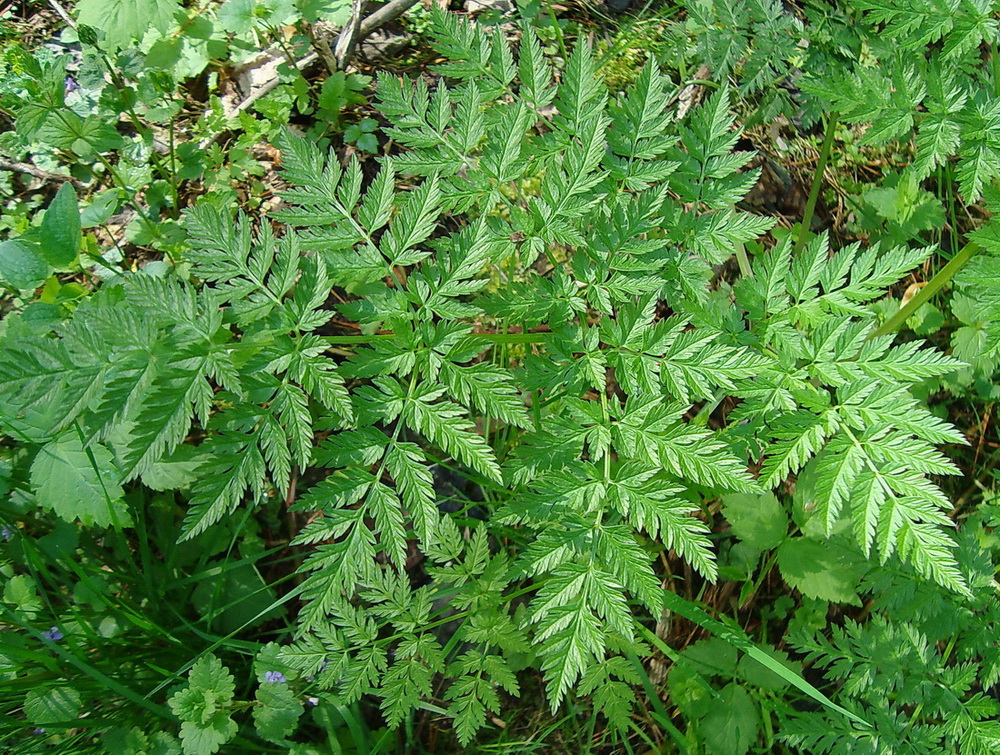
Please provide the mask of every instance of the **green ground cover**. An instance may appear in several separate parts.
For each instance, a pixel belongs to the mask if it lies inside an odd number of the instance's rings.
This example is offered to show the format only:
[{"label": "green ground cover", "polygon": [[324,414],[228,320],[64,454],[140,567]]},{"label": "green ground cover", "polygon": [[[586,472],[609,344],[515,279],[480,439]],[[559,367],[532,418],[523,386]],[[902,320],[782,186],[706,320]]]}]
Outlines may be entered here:
[{"label": "green ground cover", "polygon": [[384,752],[995,753],[1000,747],[996,374],[1000,360],[1000,4],[982,0],[693,0],[681,3],[353,3],[342,0],[81,0],[76,5],[30,2],[0,12],[0,670],[0,744],[11,753],[380,753]]}]

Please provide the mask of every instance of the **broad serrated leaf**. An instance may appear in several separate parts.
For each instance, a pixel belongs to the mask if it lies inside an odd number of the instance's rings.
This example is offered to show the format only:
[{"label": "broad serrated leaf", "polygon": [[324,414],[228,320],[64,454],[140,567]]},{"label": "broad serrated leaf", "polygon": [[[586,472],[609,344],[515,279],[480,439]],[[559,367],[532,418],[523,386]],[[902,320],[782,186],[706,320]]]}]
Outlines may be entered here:
[{"label": "broad serrated leaf", "polygon": [[82,0],[76,6],[78,22],[100,30],[104,33],[103,45],[111,51],[128,47],[151,29],[155,29],[163,33],[167,32],[173,23],[173,17],[179,8],[178,0]]},{"label": "broad serrated leaf", "polygon": [[286,684],[277,682],[263,682],[256,690],[255,697],[258,704],[253,710],[253,718],[258,734],[266,740],[273,742],[280,743],[294,731],[304,708],[300,698]]},{"label": "broad serrated leaf", "polygon": [[131,515],[123,499],[123,492],[111,452],[100,444],[83,445],[79,432],[71,429],[39,450],[31,467],[31,482],[40,506],[53,512],[66,521],[101,527],[112,526],[117,529],[132,525]]}]

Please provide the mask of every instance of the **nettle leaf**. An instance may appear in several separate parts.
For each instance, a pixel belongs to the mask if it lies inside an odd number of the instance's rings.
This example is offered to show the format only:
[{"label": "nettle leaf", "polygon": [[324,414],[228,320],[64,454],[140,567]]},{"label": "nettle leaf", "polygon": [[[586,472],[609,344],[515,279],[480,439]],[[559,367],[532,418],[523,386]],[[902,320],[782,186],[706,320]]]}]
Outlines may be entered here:
[{"label": "nettle leaf", "polygon": [[179,8],[178,0],[82,0],[76,5],[79,22],[100,30],[104,33],[103,46],[111,50],[121,49],[127,47],[140,38],[151,28],[166,33],[173,24],[173,17]]},{"label": "nettle leaf", "polygon": [[280,743],[295,730],[298,720],[304,709],[300,697],[284,683],[264,681],[256,690],[255,697],[258,706],[253,709],[253,716],[257,731],[265,740]]},{"label": "nettle leaf", "polygon": [[82,701],[79,692],[71,688],[57,687],[47,690],[32,690],[27,693],[24,703],[24,713],[29,722],[38,726],[45,726],[53,724],[71,725],[78,717],[82,706]]},{"label": "nettle leaf", "polygon": [[70,430],[40,449],[31,467],[32,486],[42,507],[53,511],[64,520],[102,527],[112,526],[118,529],[132,524],[131,516],[123,498],[123,492],[111,452],[100,444],[83,445],[79,432]]},{"label": "nettle leaf", "polygon": [[864,562],[858,553],[838,542],[823,542],[802,537],[787,539],[777,551],[777,561],[783,577],[792,586],[808,597],[821,600],[860,605],[856,590],[865,569]]},{"label": "nettle leaf", "polygon": [[768,550],[779,546],[786,539],[788,532],[788,517],[784,509],[773,494],[767,493],[760,495],[736,494],[727,496],[723,499],[725,516],[732,526],[733,532],[739,539],[760,550]]},{"label": "nettle leaf", "polygon": [[233,699],[235,692],[234,678],[215,656],[203,656],[192,666],[186,686],[173,694],[167,702],[171,710],[181,721],[181,739],[186,753],[214,753],[235,736],[239,727],[231,717],[229,704]]}]

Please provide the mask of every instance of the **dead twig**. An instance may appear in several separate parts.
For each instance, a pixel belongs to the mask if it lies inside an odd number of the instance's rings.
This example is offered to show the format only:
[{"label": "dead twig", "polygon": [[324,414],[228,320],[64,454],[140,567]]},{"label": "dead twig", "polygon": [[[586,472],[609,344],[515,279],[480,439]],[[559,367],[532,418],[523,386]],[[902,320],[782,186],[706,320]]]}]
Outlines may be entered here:
[{"label": "dead twig", "polygon": [[345,70],[359,44],[377,29],[399,17],[416,4],[418,0],[391,0],[366,17],[361,18],[361,0],[354,0],[351,17],[343,28],[335,44],[333,55],[335,64],[339,70]]},{"label": "dead twig", "polygon": [[357,40],[361,41],[375,30],[399,17],[416,4],[417,0],[393,0],[381,7],[362,20],[359,26]]},{"label": "dead twig", "polygon": [[10,160],[0,157],[0,170],[4,170],[29,175],[46,181],[70,182],[75,188],[82,189],[87,188],[87,184],[70,176],[41,169],[29,163]]}]

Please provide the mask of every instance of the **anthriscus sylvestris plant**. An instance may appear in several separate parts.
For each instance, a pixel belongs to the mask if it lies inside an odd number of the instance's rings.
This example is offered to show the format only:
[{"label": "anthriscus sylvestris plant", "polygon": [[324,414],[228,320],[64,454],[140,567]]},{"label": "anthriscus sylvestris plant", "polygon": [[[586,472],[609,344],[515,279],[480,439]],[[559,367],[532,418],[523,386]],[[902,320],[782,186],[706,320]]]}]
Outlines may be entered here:
[{"label": "anthriscus sylvestris plant", "polygon": [[[286,205],[268,218],[251,218],[205,201],[186,214],[191,280],[136,272],[114,280],[45,331],[23,321],[8,327],[0,370],[4,432],[37,449],[31,477],[39,505],[70,521],[126,529],[137,519],[123,493],[183,457],[199,461],[185,488],[184,538],[193,538],[256,506],[281,513],[300,560],[295,635],[272,655],[268,693],[291,689],[348,703],[372,695],[391,727],[425,704],[448,714],[464,744],[519,690],[519,671],[539,668],[553,712],[572,694],[589,695],[615,727],[628,727],[640,670],[632,659],[650,654],[643,632],[663,611],[666,569],[686,562],[697,580],[716,580],[710,505],[726,493],[780,490],[809,464],[815,481],[815,512],[827,534],[847,532],[854,549],[962,594],[969,590],[952,554],[947,500],[931,477],[957,471],[936,446],[964,439],[910,395],[910,384],[955,370],[957,361],[914,340],[894,347],[891,337],[872,337],[871,302],[927,257],[931,250],[851,246],[832,253],[823,235],[796,253],[788,241],[750,259],[744,248],[769,230],[772,220],[735,209],[758,178],[738,140],[725,87],[677,122],[675,86],[650,62],[627,93],[609,97],[588,44],[579,43],[557,77],[529,26],[514,41],[435,12],[430,35],[443,58],[436,83],[384,74],[378,81],[379,109],[399,153],[380,159],[374,177],[290,133],[280,140]],[[227,711],[233,683],[215,659],[205,658],[170,703],[188,739],[218,747],[237,733]],[[736,253],[742,273],[734,286],[720,273]],[[74,497],[53,489],[55,479],[74,482]],[[206,688],[217,708],[201,710]]]}]

